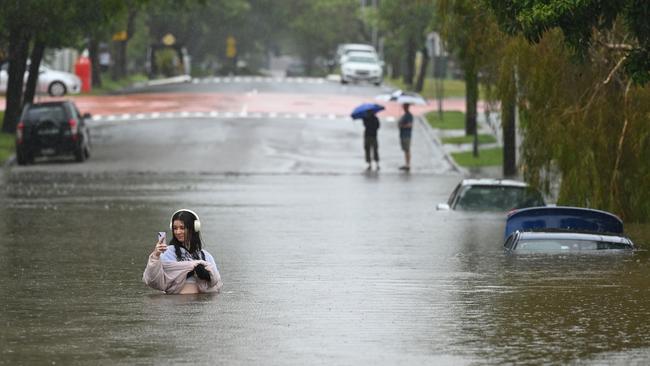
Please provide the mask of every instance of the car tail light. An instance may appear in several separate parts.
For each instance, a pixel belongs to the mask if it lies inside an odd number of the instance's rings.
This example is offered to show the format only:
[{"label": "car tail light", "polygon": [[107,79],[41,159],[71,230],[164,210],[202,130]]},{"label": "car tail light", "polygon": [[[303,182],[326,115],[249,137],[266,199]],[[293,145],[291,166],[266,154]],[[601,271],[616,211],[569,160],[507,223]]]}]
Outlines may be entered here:
[{"label": "car tail light", "polygon": [[23,143],[24,131],[24,122],[22,121],[20,121],[17,126],[16,135],[17,144],[21,144]]},{"label": "car tail light", "polygon": [[70,119],[69,122],[70,131],[71,131],[72,140],[75,141],[78,139],[78,125],[77,120],[73,119]]}]

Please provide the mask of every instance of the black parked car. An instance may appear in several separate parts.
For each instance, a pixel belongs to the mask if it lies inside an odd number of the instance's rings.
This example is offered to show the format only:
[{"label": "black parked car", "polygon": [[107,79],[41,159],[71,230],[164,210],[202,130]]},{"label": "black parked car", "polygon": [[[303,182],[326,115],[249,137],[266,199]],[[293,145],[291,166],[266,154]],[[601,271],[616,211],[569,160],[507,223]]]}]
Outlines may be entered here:
[{"label": "black parked car", "polygon": [[33,163],[35,157],[48,156],[73,155],[78,162],[82,162],[90,156],[90,136],[85,120],[91,117],[89,113],[82,115],[72,101],[49,102],[29,104],[25,106],[16,131],[16,154],[18,164],[23,165]]}]

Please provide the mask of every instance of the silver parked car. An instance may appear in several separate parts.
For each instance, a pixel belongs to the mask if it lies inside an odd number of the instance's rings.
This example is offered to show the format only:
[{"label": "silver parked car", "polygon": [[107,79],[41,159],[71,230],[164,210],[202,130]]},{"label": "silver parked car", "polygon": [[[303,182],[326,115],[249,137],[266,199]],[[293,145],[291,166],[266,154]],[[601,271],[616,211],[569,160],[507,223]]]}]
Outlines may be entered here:
[{"label": "silver parked car", "polygon": [[[39,75],[37,83],[36,92],[45,94],[46,93],[52,96],[63,96],[67,94],[78,94],[81,90],[81,80],[74,74],[62,71],[53,70],[42,64],[39,69]],[[5,63],[0,70],[0,92],[5,93],[7,88],[8,78],[8,63]],[[26,70],[24,77],[25,83],[27,80],[30,73]]]},{"label": "silver parked car", "polygon": [[437,210],[492,211],[507,211],[526,207],[545,206],[545,201],[541,193],[524,182],[512,180],[500,179],[463,179],[455,188],[446,203],[441,203],[437,205]]}]

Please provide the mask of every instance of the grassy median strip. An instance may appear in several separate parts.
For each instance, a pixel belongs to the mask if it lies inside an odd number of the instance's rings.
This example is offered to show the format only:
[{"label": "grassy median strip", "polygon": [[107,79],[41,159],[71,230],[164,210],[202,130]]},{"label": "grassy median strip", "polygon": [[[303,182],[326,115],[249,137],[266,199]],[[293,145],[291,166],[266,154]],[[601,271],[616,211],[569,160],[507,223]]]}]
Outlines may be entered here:
[{"label": "grassy median strip", "polygon": [[[473,143],[474,139],[474,136],[459,136],[455,137],[445,137],[441,139],[443,144],[462,144]],[[479,144],[497,143],[497,141],[495,137],[491,135],[487,134],[478,134],[478,140]]]},{"label": "grassy median strip", "polygon": [[[15,136],[16,135],[2,132],[0,135],[0,166],[2,166],[7,159],[14,153],[15,149]],[[4,112],[0,112],[0,121],[3,121]]]},{"label": "grassy median strip", "polygon": [[465,116],[463,112],[457,111],[444,111],[443,114],[442,119],[439,118],[438,112],[430,112],[424,115],[428,122],[433,128],[442,129],[456,129],[465,130]]},{"label": "grassy median strip", "polygon": [[455,153],[451,153],[452,158],[461,166],[466,167],[500,166],[503,162],[503,151],[501,147],[495,147],[497,148],[483,149],[479,149],[479,157],[474,157],[472,151]]}]

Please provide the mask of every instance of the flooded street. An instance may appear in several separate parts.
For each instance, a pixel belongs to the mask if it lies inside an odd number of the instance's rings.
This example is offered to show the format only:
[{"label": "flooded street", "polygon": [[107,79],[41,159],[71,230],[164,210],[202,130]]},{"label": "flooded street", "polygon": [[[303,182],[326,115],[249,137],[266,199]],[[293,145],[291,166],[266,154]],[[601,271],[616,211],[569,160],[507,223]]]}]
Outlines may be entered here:
[{"label": "flooded street", "polygon": [[[344,365],[557,363],[600,364],[645,364],[650,357],[650,302],[648,253],[644,251],[623,255],[505,256],[502,251],[504,214],[473,214],[435,211],[436,203],[444,202],[461,177],[452,170],[419,128],[414,131],[412,174],[397,172],[401,160],[395,124],[385,123],[380,132],[381,172],[364,172],[360,127],[348,121],[251,120],[243,119],[151,121],[93,126],[94,154],[84,165],[60,160],[0,172],[0,251],[0,310],[0,365],[49,364],[69,365],[108,364]],[[201,215],[203,242],[214,256],[225,284],[218,295],[162,295],[142,284],[141,276],[158,231],[167,229],[170,213],[184,206]],[[647,248],[647,226],[634,226],[642,248]]]}]

